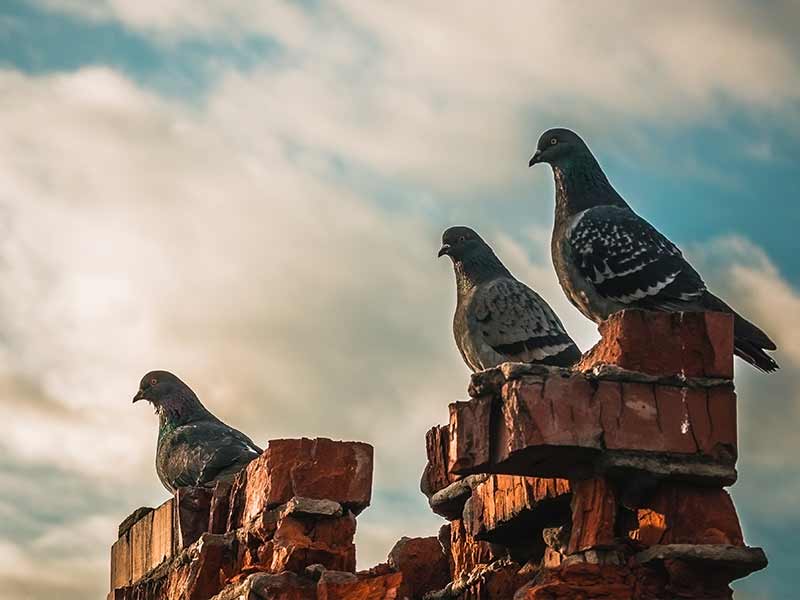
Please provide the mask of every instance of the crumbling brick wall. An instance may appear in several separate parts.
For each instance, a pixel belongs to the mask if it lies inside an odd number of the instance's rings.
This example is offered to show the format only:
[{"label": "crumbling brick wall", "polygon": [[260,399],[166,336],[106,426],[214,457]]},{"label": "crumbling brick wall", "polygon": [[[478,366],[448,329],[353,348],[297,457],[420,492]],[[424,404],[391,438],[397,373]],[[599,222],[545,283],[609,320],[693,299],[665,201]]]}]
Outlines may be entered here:
[{"label": "crumbling brick wall", "polygon": [[365,444],[322,439],[276,440],[232,482],[211,489],[185,488],[157,509],[140,509],[124,522],[111,552],[111,598],[123,600],[356,600],[431,599],[492,600],[621,599],[658,600],[677,598],[719,600],[732,598],[729,583],[767,565],[763,550],[746,547],[733,503],[725,488],[737,479],[736,397],[733,384],[733,325],[730,315],[710,313],[669,314],[628,311],[614,315],[601,327],[602,339],[573,370],[511,363],[473,375],[466,401],[451,403],[449,424],[431,428],[426,437],[428,459],[420,486],[434,512],[447,519],[437,537],[400,539],[385,563],[356,574],[354,537],[357,515],[370,504],[373,448]]}]

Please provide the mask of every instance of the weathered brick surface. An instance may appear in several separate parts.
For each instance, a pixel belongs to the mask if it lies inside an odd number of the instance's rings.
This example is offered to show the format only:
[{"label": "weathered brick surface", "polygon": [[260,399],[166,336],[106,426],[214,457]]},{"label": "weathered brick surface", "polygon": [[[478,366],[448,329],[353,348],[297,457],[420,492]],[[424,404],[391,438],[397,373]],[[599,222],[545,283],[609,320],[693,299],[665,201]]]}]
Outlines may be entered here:
[{"label": "weathered brick surface", "polygon": [[449,564],[437,537],[413,538],[405,537],[398,541],[389,553],[388,564],[396,571],[402,574],[402,583],[398,592],[398,597],[420,598],[426,593],[444,588],[450,580]]},{"label": "weathered brick surface", "polygon": [[493,548],[488,542],[478,541],[467,533],[463,521],[457,520],[451,522],[451,530],[450,551],[453,563],[452,579],[457,579],[471,573],[477,566],[490,563],[500,557],[497,548]]},{"label": "weathered brick surface", "polygon": [[401,598],[398,594],[403,578],[402,573],[388,573],[384,574],[359,576],[346,574],[324,573],[320,579],[317,588],[317,600],[393,600]]},{"label": "weathered brick surface", "polygon": [[151,552],[152,548],[151,544],[153,520],[153,512],[151,512],[133,525],[130,530],[131,564],[131,580],[135,581],[140,579],[151,569],[153,565]]},{"label": "weathered brick surface", "polygon": [[370,445],[358,442],[339,442],[323,438],[313,439],[302,438],[274,440],[270,441],[268,447],[260,457],[250,463],[235,479],[231,493],[228,530],[236,529],[256,517],[262,512],[287,502],[295,496],[336,501],[356,514],[370,505],[373,463],[373,450]]},{"label": "weathered brick surface", "polygon": [[461,474],[475,472],[481,472],[482,467],[488,467],[492,462],[490,452],[491,428],[493,401],[492,396],[481,396],[468,401],[462,401],[451,403],[449,407],[450,414],[449,429],[448,472],[455,474]]},{"label": "weathered brick surface", "polygon": [[507,545],[521,537],[539,538],[542,528],[563,524],[569,515],[570,489],[568,480],[504,475],[492,475],[473,489],[469,515],[464,515],[465,532],[474,537]]},{"label": "weathered brick surface", "polygon": [[[372,447],[361,443],[303,439],[271,441],[266,452],[230,483],[219,483],[212,488],[182,488],[158,509],[139,510],[120,531],[124,533],[111,549],[111,596],[129,600],[191,599],[207,600],[229,582],[239,583],[248,574],[259,572],[277,574],[285,571],[299,573],[312,564],[340,572],[355,572],[355,512],[367,506],[371,495]],[[294,594],[287,591],[283,594],[288,599]]]},{"label": "weathered brick surface", "polygon": [[420,489],[428,498],[458,480],[460,476],[449,473],[449,426],[435,426],[426,433],[426,444],[427,462],[420,483]]},{"label": "weathered brick surface", "polygon": [[112,590],[116,588],[126,586],[132,581],[131,574],[132,562],[130,542],[130,538],[126,531],[113,545],[111,549],[111,554],[110,581]]},{"label": "weathered brick surface", "polygon": [[166,561],[171,559],[175,552],[176,546],[175,533],[173,524],[175,511],[175,503],[173,498],[164,503],[153,512],[152,526],[150,538],[151,542],[150,557],[150,568],[154,568]]},{"label": "weathered brick surface", "polygon": [[740,524],[731,498],[725,490],[681,484],[662,483],[652,494],[638,511],[638,519],[639,527],[630,533],[631,538],[639,541],[647,546],[670,544],[722,544],[738,546],[744,545]]},{"label": "weathered brick surface", "polygon": [[602,340],[586,354],[575,368],[583,372],[601,365],[612,365],[629,370],[658,375],[682,375],[688,377],[705,377],[731,379],[733,375],[733,317],[724,313],[699,312],[674,313],[625,310],[613,315],[599,326]]},{"label": "weathered brick surface", "polygon": [[736,398],[731,384],[690,385],[680,386],[655,382],[645,376],[642,381],[593,379],[578,373],[555,369],[542,369],[539,374],[522,376],[508,380],[498,387],[494,398],[487,395],[450,405],[450,470],[461,474],[491,473],[548,477],[581,478],[614,466],[617,459],[636,468],[634,458],[658,458],[662,476],[727,484],[735,480],[736,440]]},{"label": "weathered brick surface", "polygon": [[572,529],[568,547],[568,554],[594,549],[615,546],[615,529],[617,514],[617,499],[615,490],[606,478],[595,478],[572,482]]}]

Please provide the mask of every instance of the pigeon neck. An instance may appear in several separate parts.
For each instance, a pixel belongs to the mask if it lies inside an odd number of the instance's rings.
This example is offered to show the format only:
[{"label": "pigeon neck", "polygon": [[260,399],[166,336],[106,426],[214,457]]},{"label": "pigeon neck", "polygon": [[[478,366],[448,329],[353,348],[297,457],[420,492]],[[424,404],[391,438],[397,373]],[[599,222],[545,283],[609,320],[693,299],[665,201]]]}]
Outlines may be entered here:
[{"label": "pigeon neck", "polygon": [[204,407],[196,396],[193,394],[178,394],[164,399],[157,408],[159,416],[160,432],[161,436],[173,430],[178,427],[195,421],[206,420],[213,417],[210,412]]},{"label": "pigeon neck", "polygon": [[606,205],[627,207],[627,204],[612,186],[594,157],[590,154],[575,158],[568,162],[553,165],[556,196],[556,222],[562,221],[571,216],[590,208]]},{"label": "pigeon neck", "polygon": [[476,286],[502,276],[512,277],[510,273],[494,253],[490,250],[479,254],[475,253],[470,255],[464,256],[461,260],[454,262],[454,267],[459,295],[460,297],[461,292],[465,292]]}]

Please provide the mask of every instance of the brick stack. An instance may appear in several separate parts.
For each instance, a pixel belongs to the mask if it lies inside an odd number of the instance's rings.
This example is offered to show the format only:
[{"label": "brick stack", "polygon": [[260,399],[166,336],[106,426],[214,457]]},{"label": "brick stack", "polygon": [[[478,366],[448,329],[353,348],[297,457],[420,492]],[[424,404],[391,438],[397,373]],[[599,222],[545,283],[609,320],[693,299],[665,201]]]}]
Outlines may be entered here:
[{"label": "brick stack", "polygon": [[[372,446],[355,442],[336,442],[325,439],[287,439],[270,441],[267,450],[229,484],[220,483],[214,488],[181,488],[174,497],[155,509],[139,509],[120,526],[119,539],[111,549],[111,600],[245,600],[266,599],[283,600],[394,599],[403,584],[403,572],[395,565],[382,565],[368,572],[355,573],[355,516],[370,504],[373,456]],[[418,541],[408,540],[396,549],[401,566],[414,563],[407,555]]]},{"label": "brick stack", "polygon": [[734,506],[724,487],[736,481],[736,399],[733,383],[733,324],[730,315],[711,313],[670,314],[626,311],[613,316],[601,326],[602,339],[573,370],[510,363],[473,375],[467,401],[450,404],[450,425],[433,428],[427,435],[428,462],[421,486],[435,512],[450,520],[449,530],[452,583],[436,597],[535,600],[568,598],[635,599],[689,598],[715,600],[731,598],[730,581],[767,566],[763,551],[745,546]]}]

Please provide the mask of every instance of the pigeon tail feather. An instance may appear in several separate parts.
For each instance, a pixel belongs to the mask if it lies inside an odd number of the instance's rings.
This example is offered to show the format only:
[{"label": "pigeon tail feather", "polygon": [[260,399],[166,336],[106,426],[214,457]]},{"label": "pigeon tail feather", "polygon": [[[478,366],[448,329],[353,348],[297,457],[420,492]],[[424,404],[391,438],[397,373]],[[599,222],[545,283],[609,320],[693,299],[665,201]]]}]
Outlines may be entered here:
[{"label": "pigeon tail feather", "polygon": [[707,291],[703,298],[703,304],[706,309],[730,313],[734,315],[734,350],[735,354],[750,364],[765,372],[772,372],[779,369],[777,362],[768,355],[764,350],[773,351],[777,349],[776,344],[758,327],[740,315],[726,303],[722,300]]}]

